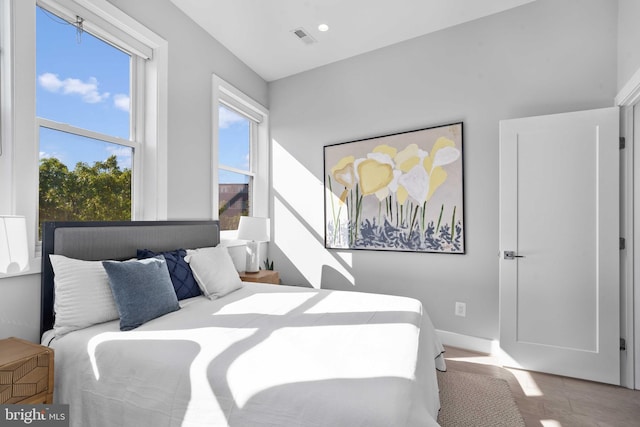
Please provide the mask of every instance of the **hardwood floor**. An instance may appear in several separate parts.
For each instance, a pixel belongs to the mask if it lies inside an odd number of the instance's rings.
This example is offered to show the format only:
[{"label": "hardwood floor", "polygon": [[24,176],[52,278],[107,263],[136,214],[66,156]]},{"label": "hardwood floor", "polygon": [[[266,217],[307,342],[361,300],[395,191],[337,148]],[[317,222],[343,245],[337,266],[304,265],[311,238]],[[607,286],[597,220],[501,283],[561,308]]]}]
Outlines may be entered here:
[{"label": "hardwood floor", "polygon": [[445,357],[448,370],[467,372],[491,376],[505,379],[508,383],[515,401],[523,417],[527,427],[593,427],[613,427],[640,426],[640,392],[620,387],[587,381],[521,370],[501,367],[493,357],[486,355],[452,347],[446,347]]}]

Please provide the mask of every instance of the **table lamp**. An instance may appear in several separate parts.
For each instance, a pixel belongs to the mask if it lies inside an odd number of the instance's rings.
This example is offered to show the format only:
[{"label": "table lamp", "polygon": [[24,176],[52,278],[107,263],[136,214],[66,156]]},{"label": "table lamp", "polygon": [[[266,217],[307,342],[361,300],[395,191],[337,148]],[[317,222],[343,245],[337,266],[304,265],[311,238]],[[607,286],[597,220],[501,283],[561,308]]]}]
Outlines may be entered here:
[{"label": "table lamp", "polygon": [[29,266],[28,244],[26,228],[26,220],[24,216],[6,216],[2,215],[0,218],[0,273],[11,274],[18,273],[27,270]]},{"label": "table lamp", "polygon": [[247,240],[246,263],[246,272],[251,273],[255,273],[259,271],[259,244],[258,242],[270,240],[269,233],[269,218],[242,216],[240,218],[237,238],[241,240]]}]

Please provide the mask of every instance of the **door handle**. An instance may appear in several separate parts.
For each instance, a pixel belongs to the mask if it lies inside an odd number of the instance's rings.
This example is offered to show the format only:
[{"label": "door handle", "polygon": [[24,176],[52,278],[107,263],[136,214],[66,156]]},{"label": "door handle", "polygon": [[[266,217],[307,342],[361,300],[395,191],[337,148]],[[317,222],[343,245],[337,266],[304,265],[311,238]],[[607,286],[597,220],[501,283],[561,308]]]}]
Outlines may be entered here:
[{"label": "door handle", "polygon": [[524,258],[524,256],[520,255],[516,255],[516,252],[514,251],[504,251],[504,259],[507,260],[513,260],[516,258]]}]

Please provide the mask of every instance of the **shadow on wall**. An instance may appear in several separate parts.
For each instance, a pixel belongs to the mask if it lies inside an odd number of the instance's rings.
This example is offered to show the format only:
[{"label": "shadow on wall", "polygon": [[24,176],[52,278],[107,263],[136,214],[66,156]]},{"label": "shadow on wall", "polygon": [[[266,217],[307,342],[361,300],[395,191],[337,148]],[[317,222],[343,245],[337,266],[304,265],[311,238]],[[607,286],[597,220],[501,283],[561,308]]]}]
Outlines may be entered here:
[{"label": "shadow on wall", "polygon": [[272,180],[274,196],[273,203],[274,233],[270,255],[281,274],[284,283],[321,288],[323,283],[328,283],[324,276],[325,272],[331,272],[331,284],[340,283],[340,289],[353,289],[355,282],[352,273],[352,255],[348,252],[327,251],[324,246],[324,184],[275,140],[272,140]]},{"label": "shadow on wall", "polygon": [[[334,268],[328,265],[322,265],[322,285],[331,284],[330,288],[338,290],[353,290],[355,285],[344,277],[344,275]],[[321,287],[327,287],[326,285]]]}]

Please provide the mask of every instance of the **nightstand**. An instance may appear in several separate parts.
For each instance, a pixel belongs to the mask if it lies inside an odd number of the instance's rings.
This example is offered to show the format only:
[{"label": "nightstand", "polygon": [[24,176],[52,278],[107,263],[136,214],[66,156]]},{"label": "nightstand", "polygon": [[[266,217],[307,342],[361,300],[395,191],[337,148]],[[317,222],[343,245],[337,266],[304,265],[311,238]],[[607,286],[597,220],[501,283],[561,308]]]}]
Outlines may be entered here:
[{"label": "nightstand", "polygon": [[54,372],[54,349],[12,337],[0,340],[0,404],[51,404],[53,400]]},{"label": "nightstand", "polygon": [[257,282],[273,284],[280,284],[279,272],[272,270],[260,270],[254,273],[246,272],[240,272],[239,274],[242,281],[251,282]]}]

